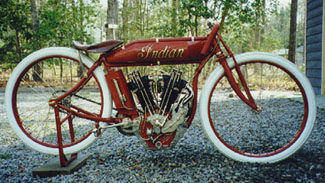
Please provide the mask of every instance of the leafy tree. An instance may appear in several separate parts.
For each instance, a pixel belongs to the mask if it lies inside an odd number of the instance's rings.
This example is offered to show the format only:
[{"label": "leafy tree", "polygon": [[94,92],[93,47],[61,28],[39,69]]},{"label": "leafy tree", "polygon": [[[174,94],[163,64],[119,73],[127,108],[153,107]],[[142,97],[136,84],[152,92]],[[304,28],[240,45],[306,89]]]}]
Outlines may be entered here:
[{"label": "leafy tree", "polygon": [[28,49],[28,40],[32,39],[30,16],[30,7],[28,3],[21,1],[8,0],[6,1],[0,1],[0,39],[2,43],[0,46],[0,63],[8,62],[10,63],[2,66],[8,68],[12,68],[13,66],[12,64],[19,62],[22,58],[26,56],[26,51],[24,51]]},{"label": "leafy tree", "polygon": [[[84,0],[80,1],[74,0],[55,0],[41,1],[37,4],[35,0],[24,0],[18,1],[14,0],[0,1],[0,63],[8,63],[0,65],[5,68],[11,68],[21,60],[28,54],[42,47],[55,46],[70,46],[72,40],[78,40],[84,42],[92,42],[92,35],[90,35],[89,31],[96,21],[95,16],[97,15],[99,0]],[[42,7],[42,11],[38,8],[37,5]]]},{"label": "leafy tree", "polygon": [[183,12],[184,18],[182,19],[180,19],[180,24],[183,26],[188,27],[189,30],[188,31],[192,34],[190,35],[198,36],[199,21],[201,17],[207,19],[212,17],[213,16],[213,12],[208,8],[208,1],[196,0],[181,0],[181,9],[186,12]]},{"label": "leafy tree", "polygon": [[[289,8],[286,7],[281,9],[277,6],[278,0],[122,0],[124,1],[117,1],[121,4],[118,8],[118,21],[119,25],[118,34],[118,38],[126,42],[138,39],[161,37],[203,36],[209,33],[207,22],[220,23],[223,37],[235,53],[254,50],[271,51],[277,49],[288,47],[289,21]],[[107,16],[107,12],[103,12],[99,7],[99,0],[48,0],[44,1],[30,0],[21,0],[19,1],[9,0],[0,2],[0,63],[7,62],[11,64],[2,64],[2,66],[9,67],[19,61],[28,54],[41,47],[56,46],[71,46],[71,41],[74,40],[91,43],[93,40],[92,30],[97,29],[104,29],[104,25],[107,24],[106,18],[101,18]],[[36,1],[37,17],[39,24],[37,29],[35,29],[35,8],[31,6],[33,1]],[[303,33],[298,32],[297,37],[297,45],[303,45]],[[298,21],[298,29],[303,30],[303,21]],[[184,66],[183,70],[192,70],[191,66]],[[101,37],[105,37],[102,32]]]}]

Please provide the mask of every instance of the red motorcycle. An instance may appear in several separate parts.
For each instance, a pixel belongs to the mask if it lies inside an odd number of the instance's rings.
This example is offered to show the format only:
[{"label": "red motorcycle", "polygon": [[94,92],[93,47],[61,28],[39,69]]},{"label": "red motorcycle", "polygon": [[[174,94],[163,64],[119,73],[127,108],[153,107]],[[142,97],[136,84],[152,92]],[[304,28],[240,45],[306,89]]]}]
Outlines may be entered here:
[{"label": "red motorcycle", "polygon": [[[279,161],[291,155],[301,147],[311,133],[316,114],[315,97],[310,82],[296,66],[284,58],[267,53],[255,52],[234,55],[218,33],[219,25],[215,25],[210,34],[205,37],[196,37],[153,39],[138,40],[127,44],[116,40],[90,45],[83,45],[74,41],[75,49],[60,47],[45,48],[31,54],[21,61],[12,73],[6,87],[5,102],[9,123],[20,138],[29,146],[38,151],[60,156],[62,165],[67,163],[64,155],[71,154],[75,157],[76,153],[91,145],[101,134],[104,129],[114,127],[124,135],[136,135],[146,148],[157,150],[174,146],[190,126],[197,108],[199,108],[202,126],[211,142],[225,155],[238,161],[247,162],[270,163]],[[216,67],[206,80],[201,90],[197,86],[204,81],[198,77],[208,62],[216,62]],[[101,53],[96,62],[91,59],[88,53]],[[195,71],[191,73],[183,64],[192,64],[196,66]],[[190,80],[186,80],[186,76],[191,76]],[[200,101],[197,99],[200,91]]]}]

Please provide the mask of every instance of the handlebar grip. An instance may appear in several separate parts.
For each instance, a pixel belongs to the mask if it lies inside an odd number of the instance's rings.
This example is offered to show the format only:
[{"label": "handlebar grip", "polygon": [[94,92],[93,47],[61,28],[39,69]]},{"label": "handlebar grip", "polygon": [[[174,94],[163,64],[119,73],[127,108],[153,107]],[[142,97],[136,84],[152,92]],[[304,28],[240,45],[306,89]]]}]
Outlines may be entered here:
[{"label": "handlebar grip", "polygon": [[202,49],[201,52],[202,55],[206,55],[213,39],[214,39],[217,33],[220,26],[219,24],[216,24],[207,38],[207,40]]}]

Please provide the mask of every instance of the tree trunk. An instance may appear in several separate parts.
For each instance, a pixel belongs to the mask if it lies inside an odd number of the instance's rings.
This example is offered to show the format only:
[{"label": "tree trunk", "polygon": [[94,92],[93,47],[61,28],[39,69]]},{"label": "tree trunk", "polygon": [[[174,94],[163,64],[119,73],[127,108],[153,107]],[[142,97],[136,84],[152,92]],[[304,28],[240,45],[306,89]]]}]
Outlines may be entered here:
[{"label": "tree trunk", "polygon": [[262,0],[262,13],[261,11],[262,15],[261,13],[262,19],[262,25],[263,25],[261,29],[260,36],[260,41],[262,45],[264,42],[264,36],[266,24],[266,11],[265,13],[266,9],[266,0]]},{"label": "tree trunk", "polygon": [[84,5],[85,7],[83,0],[81,0],[80,2],[79,0],[79,5],[80,7],[78,8],[82,10],[80,11],[79,12],[79,16],[83,18],[80,18],[80,22],[77,23],[80,25],[76,25],[80,27],[79,28],[80,32],[82,32],[82,37],[80,37],[80,39],[83,43],[85,40],[84,40],[85,38],[83,36],[84,28],[83,24],[84,18],[84,10],[85,12],[84,8],[85,10]]},{"label": "tree trunk", "polygon": [[60,73],[60,83],[63,84],[63,62],[61,58],[59,59]]},{"label": "tree trunk", "polygon": [[291,62],[295,63],[296,44],[296,38],[297,20],[297,0],[291,0],[290,20],[290,29],[289,46],[289,51],[288,58]]},{"label": "tree trunk", "polygon": [[228,15],[229,11],[229,8],[228,8],[224,7],[226,8],[222,11],[222,14],[220,24],[219,32],[223,31],[224,24],[225,20]]},{"label": "tree trunk", "polygon": [[100,20],[101,18],[100,23],[100,42],[103,42],[104,41],[103,37],[104,33],[105,30],[103,29],[105,20],[105,16],[101,11],[100,16]]},{"label": "tree trunk", "polygon": [[171,10],[172,8],[171,21],[172,19],[171,23],[171,26],[173,34],[173,36],[176,36],[177,34],[177,0],[172,0],[172,5]]},{"label": "tree trunk", "polygon": [[144,22],[143,9],[143,5],[142,0],[138,0],[137,3],[139,6],[138,16],[137,16],[139,19],[140,25],[139,30],[140,28],[140,33],[141,37],[144,37]]},{"label": "tree trunk", "polygon": [[[190,9],[187,9],[188,15],[188,22],[191,22],[192,16],[191,18],[191,13]],[[194,34],[192,26],[193,25],[189,25],[189,30],[190,28],[189,32],[190,30],[190,35],[193,36]]]},{"label": "tree trunk", "polygon": [[256,14],[255,27],[255,45],[253,45],[253,48],[258,49],[260,49],[263,42],[264,42],[263,37],[263,35],[265,31],[264,29],[265,25],[266,18],[264,17],[266,16],[265,13],[266,9],[265,11],[266,1],[264,0],[259,0],[255,10]]},{"label": "tree trunk", "polygon": [[118,39],[117,38],[117,34],[116,36],[117,30],[117,29],[110,28],[109,25],[112,24],[118,24],[118,1],[116,0],[108,0],[107,17],[107,25],[106,36],[106,40]]},{"label": "tree trunk", "polygon": [[149,4],[148,0],[146,0],[146,28],[149,28],[149,10],[150,12],[149,8]]},{"label": "tree trunk", "polygon": [[39,26],[39,21],[37,9],[36,5],[36,1],[34,0],[30,0],[31,5],[32,21],[32,26],[34,33],[36,33],[35,30],[36,32]]},{"label": "tree trunk", "polygon": [[[81,60],[80,61],[80,62],[77,68],[77,75],[80,79],[81,78],[83,77],[84,69],[82,65]],[[76,27],[79,27],[80,32],[83,33],[80,35],[83,35],[84,30],[83,27],[83,18],[81,18],[80,22],[77,23]],[[84,3],[83,0],[81,0],[80,3],[80,9],[83,11],[80,11],[78,16],[83,17],[84,17],[83,12],[84,7]],[[85,37],[80,37],[79,39],[83,42],[85,41],[84,38]],[[74,0],[71,2],[73,2],[73,6],[75,6],[75,4]]]},{"label": "tree trunk", "polygon": [[129,3],[128,0],[124,0],[123,2],[122,15],[122,27],[121,34],[122,32],[121,36],[122,35],[121,39],[125,41],[127,41],[128,37],[128,10]]},{"label": "tree trunk", "polygon": [[[129,37],[128,22],[129,18],[128,13],[129,4],[129,0],[124,0],[122,6],[122,16],[121,14],[122,22],[121,35],[120,40],[121,38],[124,42],[128,42],[127,41]],[[129,71],[128,68],[130,67],[123,67],[122,69],[124,73],[127,80],[129,79],[128,76]]]},{"label": "tree trunk", "polygon": [[15,32],[16,38],[16,50],[19,56],[19,60],[22,60],[22,50],[20,46],[20,38],[18,30],[16,28]]},{"label": "tree trunk", "polygon": [[43,6],[43,0],[38,0],[39,6],[39,13],[41,14]]},{"label": "tree trunk", "polygon": [[195,16],[195,34],[196,38],[198,35],[198,26],[199,26],[198,22],[198,18],[199,17]]},{"label": "tree trunk", "polygon": [[[38,13],[36,5],[36,1],[34,0],[30,0],[31,5],[32,21],[33,37],[32,42],[33,40],[33,49],[35,50],[40,48],[40,46],[38,40],[38,32],[39,22]],[[39,64],[36,64],[33,68],[33,72],[32,76],[34,81],[38,82],[42,80],[41,76],[42,74],[42,70]]]}]

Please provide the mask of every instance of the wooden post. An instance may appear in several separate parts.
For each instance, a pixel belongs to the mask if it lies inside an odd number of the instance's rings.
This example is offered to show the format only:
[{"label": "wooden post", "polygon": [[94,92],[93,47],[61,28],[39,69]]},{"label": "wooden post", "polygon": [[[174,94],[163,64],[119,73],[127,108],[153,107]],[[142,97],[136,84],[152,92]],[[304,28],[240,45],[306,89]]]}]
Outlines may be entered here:
[{"label": "wooden post", "polygon": [[294,63],[296,63],[296,57],[295,59],[296,51],[296,42],[297,18],[297,7],[298,1],[296,0],[291,0],[290,20],[290,32],[289,43],[289,47],[288,60],[289,60]]},{"label": "wooden post", "polygon": [[116,29],[112,28],[109,28],[109,25],[117,25],[118,23],[118,1],[116,0],[108,0],[107,15],[107,25],[106,23],[107,28],[106,33],[106,40],[118,39],[117,38],[116,33]]}]

